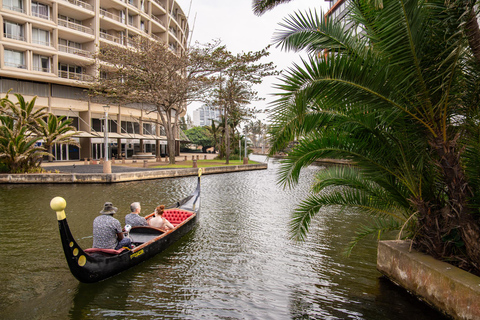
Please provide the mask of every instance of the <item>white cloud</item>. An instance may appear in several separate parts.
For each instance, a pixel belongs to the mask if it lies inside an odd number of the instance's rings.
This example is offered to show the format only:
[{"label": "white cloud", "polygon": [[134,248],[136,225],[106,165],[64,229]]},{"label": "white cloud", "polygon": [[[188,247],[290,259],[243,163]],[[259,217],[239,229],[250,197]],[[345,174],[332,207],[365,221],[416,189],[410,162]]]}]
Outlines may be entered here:
[{"label": "white cloud", "polygon": [[[185,14],[189,15],[189,22],[191,34],[191,43],[197,42],[206,43],[214,39],[220,39],[232,53],[236,53],[260,50],[271,44],[275,30],[279,29],[279,23],[286,17],[296,11],[304,11],[309,9],[326,12],[329,3],[322,0],[295,0],[279,6],[259,17],[253,14],[251,0],[242,0],[238,1],[228,0],[177,0]],[[299,62],[299,53],[283,52],[278,48],[272,47],[270,50],[271,54],[267,59],[274,62],[279,70],[285,69],[292,65],[293,60]],[[260,96],[266,100],[253,103],[259,109],[265,109],[273,99],[271,95],[274,91],[271,86],[277,81],[274,77],[269,77],[260,85],[256,86]],[[200,105],[192,104],[188,110],[189,114]]]}]

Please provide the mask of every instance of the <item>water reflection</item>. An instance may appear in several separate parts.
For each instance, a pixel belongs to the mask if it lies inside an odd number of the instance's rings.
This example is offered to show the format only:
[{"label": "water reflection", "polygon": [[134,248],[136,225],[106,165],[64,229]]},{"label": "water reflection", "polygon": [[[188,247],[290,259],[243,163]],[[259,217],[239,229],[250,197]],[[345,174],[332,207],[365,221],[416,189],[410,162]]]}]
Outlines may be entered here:
[{"label": "water reflection", "polygon": [[145,215],[160,203],[169,204],[190,193],[195,185],[195,178],[168,179],[111,185],[41,186],[0,186],[0,200],[4,210],[0,213],[3,223],[0,240],[3,249],[0,253],[0,280],[4,289],[0,294],[0,306],[8,319],[200,319],[408,319],[442,319],[440,315],[381,278],[375,268],[376,248],[374,240],[360,244],[350,259],[341,255],[356,227],[364,218],[354,212],[335,215],[328,211],[320,212],[305,243],[294,243],[287,238],[290,213],[298,202],[307,195],[314,173],[323,167],[310,167],[302,175],[299,186],[292,190],[284,190],[276,184],[276,162],[269,162],[269,170],[206,176],[202,177],[202,211],[197,228],[165,252],[138,266],[115,277],[96,284],[80,284],[70,274],[61,249],[55,214],[49,207],[50,198],[59,195],[67,199],[66,213],[72,232],[82,246],[91,247],[92,222],[105,201],[111,201],[120,208],[117,218],[122,221],[132,201],[140,201]]}]

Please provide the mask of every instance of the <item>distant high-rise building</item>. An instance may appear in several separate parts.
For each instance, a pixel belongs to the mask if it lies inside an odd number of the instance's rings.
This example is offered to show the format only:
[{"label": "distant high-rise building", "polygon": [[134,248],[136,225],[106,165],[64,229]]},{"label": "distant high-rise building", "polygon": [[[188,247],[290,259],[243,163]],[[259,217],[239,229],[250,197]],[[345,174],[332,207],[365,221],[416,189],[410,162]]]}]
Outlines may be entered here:
[{"label": "distant high-rise building", "polygon": [[221,112],[213,106],[203,105],[203,106],[194,111],[193,112],[193,122],[194,126],[204,126],[211,125],[211,120],[215,120],[219,121],[221,118]]}]

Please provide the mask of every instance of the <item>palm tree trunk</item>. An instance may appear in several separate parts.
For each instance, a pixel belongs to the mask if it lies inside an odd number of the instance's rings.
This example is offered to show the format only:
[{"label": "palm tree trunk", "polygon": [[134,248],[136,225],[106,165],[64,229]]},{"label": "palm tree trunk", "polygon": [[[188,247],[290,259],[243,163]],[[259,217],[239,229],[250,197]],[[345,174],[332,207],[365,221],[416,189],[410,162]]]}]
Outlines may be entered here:
[{"label": "palm tree trunk", "polygon": [[466,25],[466,32],[468,41],[471,49],[478,64],[480,64],[480,30],[474,8],[472,8],[469,14],[469,18],[468,21]]},{"label": "palm tree trunk", "polygon": [[439,165],[442,170],[447,188],[448,201],[449,207],[444,209],[445,211],[443,215],[448,220],[446,225],[453,229],[458,228],[465,246],[468,255],[476,268],[480,268],[480,226],[474,217],[468,205],[468,198],[472,196],[471,192],[460,161],[461,150],[458,149],[457,141],[458,136],[453,139],[445,141],[440,137],[436,138],[433,145],[439,157]]}]

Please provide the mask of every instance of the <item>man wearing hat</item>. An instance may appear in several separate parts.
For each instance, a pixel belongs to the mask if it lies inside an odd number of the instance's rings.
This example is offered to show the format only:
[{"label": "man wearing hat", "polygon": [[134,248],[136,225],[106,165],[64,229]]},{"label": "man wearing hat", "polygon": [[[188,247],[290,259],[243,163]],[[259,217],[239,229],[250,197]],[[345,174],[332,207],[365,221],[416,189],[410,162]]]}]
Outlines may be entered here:
[{"label": "man wearing hat", "polygon": [[118,250],[123,247],[130,247],[131,243],[131,239],[125,238],[122,229],[120,222],[112,216],[119,210],[110,202],[105,202],[103,210],[100,211],[100,215],[94,219],[93,224],[93,248],[112,249]]}]

